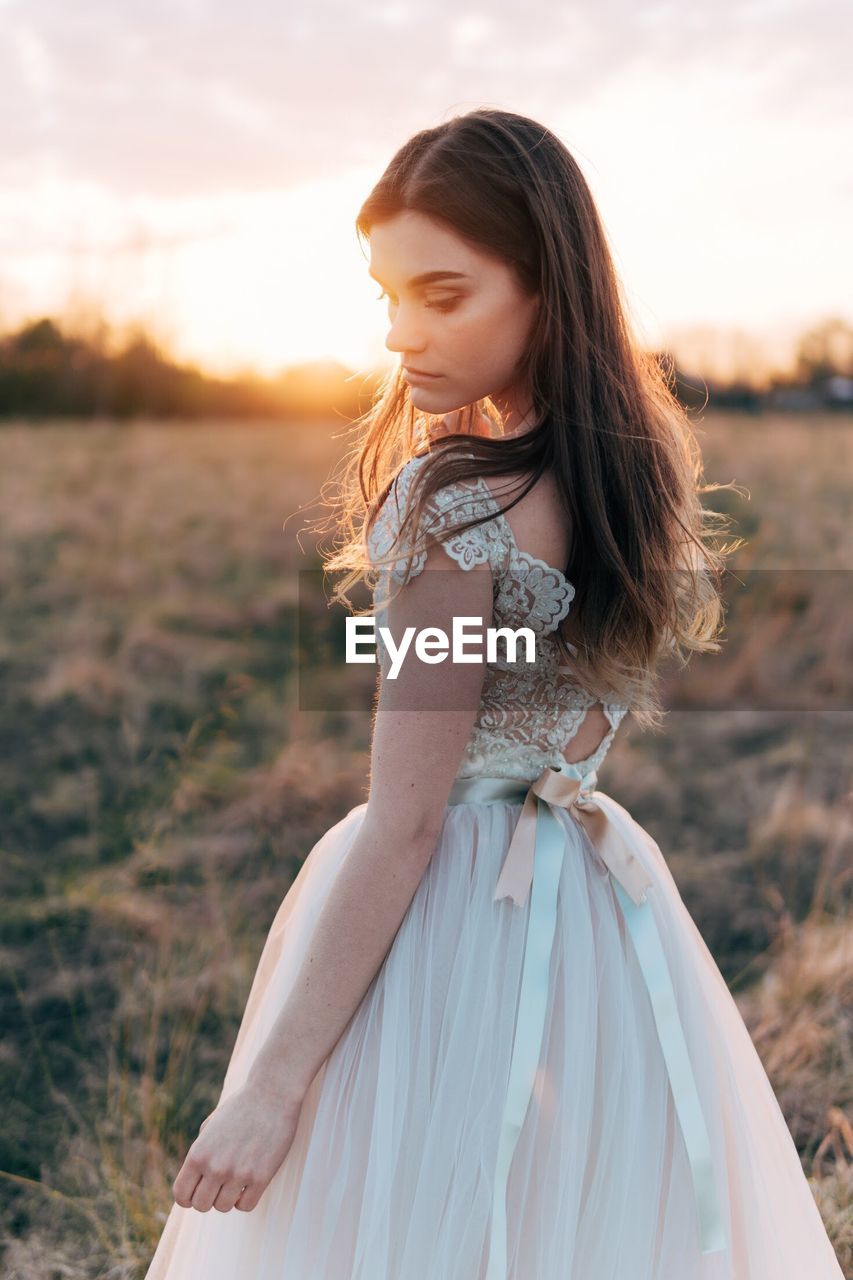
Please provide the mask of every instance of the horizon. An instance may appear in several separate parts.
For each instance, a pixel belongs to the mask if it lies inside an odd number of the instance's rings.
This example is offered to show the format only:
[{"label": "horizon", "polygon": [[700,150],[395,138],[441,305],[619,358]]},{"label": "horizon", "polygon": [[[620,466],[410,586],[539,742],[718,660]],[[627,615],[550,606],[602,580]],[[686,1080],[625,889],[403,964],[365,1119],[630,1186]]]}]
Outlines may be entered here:
[{"label": "horizon", "polygon": [[[79,317],[38,314],[24,318],[10,327],[0,327],[0,342],[43,323],[54,324],[66,340],[86,342],[109,358],[115,358],[139,339],[149,343],[168,365],[193,370],[208,379],[236,380],[243,378],[274,382],[293,372],[306,370],[345,375],[345,380],[378,378],[395,366],[396,361],[356,366],[336,355],[310,355],[266,369],[254,367],[248,362],[223,370],[196,358],[181,356],[155,333],[133,322],[125,326],[113,325],[100,313],[90,313],[81,322]],[[768,347],[753,335],[736,330],[727,331],[706,326],[692,334],[686,332],[684,344],[646,348],[657,355],[673,358],[680,373],[686,377],[695,376],[725,385],[742,384],[756,388],[797,379],[795,356],[797,345],[807,334],[806,328],[792,334],[786,359],[771,359]],[[841,323],[851,331],[844,338],[853,337],[853,328],[841,317],[825,316],[817,324]],[[724,357],[726,350],[733,352],[736,343],[737,349],[729,364]]]}]

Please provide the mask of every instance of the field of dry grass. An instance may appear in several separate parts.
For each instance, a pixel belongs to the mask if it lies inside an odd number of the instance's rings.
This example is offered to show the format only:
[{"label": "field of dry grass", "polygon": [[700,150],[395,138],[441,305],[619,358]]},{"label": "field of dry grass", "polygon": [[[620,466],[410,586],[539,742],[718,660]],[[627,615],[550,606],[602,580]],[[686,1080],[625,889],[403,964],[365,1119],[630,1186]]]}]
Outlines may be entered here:
[{"label": "field of dry grass", "polygon": [[[7,424],[0,495],[7,522],[0,552],[4,626],[0,635],[0,725],[4,765],[0,778],[0,993],[5,1031],[0,1050],[2,1267],[9,1280],[142,1276],[171,1201],[170,1183],[201,1120],[215,1103],[264,936],[302,861],[320,835],[366,795],[370,710],[300,710],[295,669],[298,570],[319,566],[312,535],[296,536],[329,471],[341,425]],[[659,841],[690,910],[738,1001],[779,1098],[843,1267],[853,1273],[850,880],[850,679],[853,618],[845,602],[853,551],[845,501],[853,456],[853,420],[728,417],[707,413],[699,429],[708,477],[748,489],[709,496],[749,542],[737,553],[726,652],[666,678],[669,713],[663,734],[642,734],[626,719],[599,780]]]}]

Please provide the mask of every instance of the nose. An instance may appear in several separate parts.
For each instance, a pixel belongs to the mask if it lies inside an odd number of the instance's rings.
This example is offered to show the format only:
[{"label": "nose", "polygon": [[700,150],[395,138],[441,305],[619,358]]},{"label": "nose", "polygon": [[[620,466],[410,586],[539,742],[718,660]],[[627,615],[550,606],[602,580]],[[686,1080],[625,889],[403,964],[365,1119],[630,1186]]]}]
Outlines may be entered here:
[{"label": "nose", "polygon": [[408,313],[404,316],[402,307],[398,307],[397,315],[391,325],[385,340],[386,347],[389,351],[408,354],[414,356],[424,350],[423,334],[418,332],[417,324],[412,322]]}]

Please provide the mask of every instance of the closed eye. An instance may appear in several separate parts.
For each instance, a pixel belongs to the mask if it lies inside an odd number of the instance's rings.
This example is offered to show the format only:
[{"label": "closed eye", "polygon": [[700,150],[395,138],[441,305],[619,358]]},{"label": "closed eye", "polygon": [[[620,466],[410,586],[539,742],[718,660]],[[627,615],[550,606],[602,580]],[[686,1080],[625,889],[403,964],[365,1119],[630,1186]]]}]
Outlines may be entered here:
[{"label": "closed eye", "polygon": [[[435,309],[441,312],[447,312],[453,309],[460,300],[458,296],[453,298],[434,303],[425,302],[424,305],[427,309]],[[391,302],[391,297],[384,289],[376,298],[381,301],[385,297]]]}]

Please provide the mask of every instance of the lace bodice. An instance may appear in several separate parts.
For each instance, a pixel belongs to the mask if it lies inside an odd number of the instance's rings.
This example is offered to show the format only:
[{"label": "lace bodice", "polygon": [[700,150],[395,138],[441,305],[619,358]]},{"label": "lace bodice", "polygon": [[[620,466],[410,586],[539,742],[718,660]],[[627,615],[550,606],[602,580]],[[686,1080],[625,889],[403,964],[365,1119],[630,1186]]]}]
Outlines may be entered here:
[{"label": "lace bodice", "polygon": [[[497,660],[488,663],[475,722],[457,778],[481,775],[535,779],[546,765],[567,769],[566,750],[597,698],[583,688],[561,662],[554,634],[568,612],[576,590],[561,571],[519,548],[510,525],[486,481],[480,476],[440,488],[424,507],[417,543],[427,530],[439,537],[445,553],[465,570],[488,562],[493,577],[494,627],[530,627],[536,636],[536,662],[526,663],[523,644],[519,646],[517,660],[509,661],[504,643],[499,641]],[[392,543],[405,515],[413,479],[430,454],[413,457],[398,473],[370,532],[367,549],[372,561],[392,553]],[[387,608],[376,606],[406,580],[407,546],[397,546],[401,557],[391,565],[379,566],[374,600],[378,655],[384,673],[391,660],[377,628],[386,624]],[[585,788],[596,784],[596,775],[628,706],[619,703],[601,702],[610,727],[594,752],[574,765],[584,779]],[[410,578],[422,572],[427,552],[417,551],[413,557]],[[489,514],[493,518],[471,529],[454,532],[457,525]]]}]

